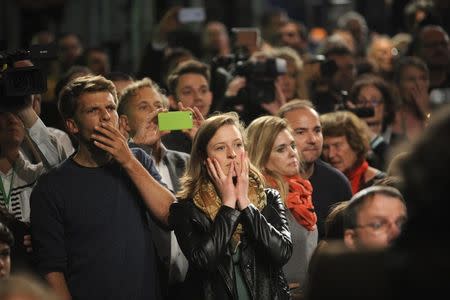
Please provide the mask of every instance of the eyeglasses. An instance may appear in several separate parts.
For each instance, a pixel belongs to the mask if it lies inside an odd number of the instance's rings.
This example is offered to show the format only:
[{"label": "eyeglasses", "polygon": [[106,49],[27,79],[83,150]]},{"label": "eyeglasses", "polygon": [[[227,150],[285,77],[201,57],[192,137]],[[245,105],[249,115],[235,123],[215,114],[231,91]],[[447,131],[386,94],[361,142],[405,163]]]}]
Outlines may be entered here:
[{"label": "eyeglasses", "polygon": [[358,99],[356,105],[359,106],[367,106],[376,107],[385,102],[384,101],[383,99],[369,99],[371,100],[363,99]]},{"label": "eyeglasses", "polygon": [[378,234],[385,233],[394,225],[401,231],[406,221],[406,218],[401,218],[395,222],[390,222],[386,220],[380,220],[373,222],[372,222],[365,224],[360,224],[355,227],[357,228],[369,228],[373,233]]}]

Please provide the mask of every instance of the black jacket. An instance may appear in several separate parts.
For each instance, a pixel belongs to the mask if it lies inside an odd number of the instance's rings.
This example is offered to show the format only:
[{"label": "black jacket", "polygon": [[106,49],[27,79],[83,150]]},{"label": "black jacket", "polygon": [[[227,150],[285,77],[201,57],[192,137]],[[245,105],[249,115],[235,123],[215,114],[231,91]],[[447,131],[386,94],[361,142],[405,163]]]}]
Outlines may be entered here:
[{"label": "black jacket", "polygon": [[239,222],[243,225],[244,232],[241,238],[241,249],[240,266],[252,298],[260,300],[267,299],[289,299],[288,286],[281,268],[290,259],[292,252],[292,244],[283,202],[278,191],[271,189],[266,189],[267,205],[261,212],[252,204],[241,212],[223,205],[219,210],[214,221],[196,207],[192,200],[180,200],[171,205],[169,221],[174,228],[177,239],[182,250],[189,262],[189,268],[184,285],[186,299],[237,299],[233,267],[232,256],[229,246],[230,239]]}]

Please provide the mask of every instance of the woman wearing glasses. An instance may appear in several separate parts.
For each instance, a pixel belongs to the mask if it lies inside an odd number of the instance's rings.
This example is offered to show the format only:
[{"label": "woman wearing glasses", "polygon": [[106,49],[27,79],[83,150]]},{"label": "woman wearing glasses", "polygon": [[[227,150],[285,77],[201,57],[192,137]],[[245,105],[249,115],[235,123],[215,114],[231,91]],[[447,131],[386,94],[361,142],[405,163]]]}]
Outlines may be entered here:
[{"label": "woman wearing glasses", "polygon": [[[399,136],[392,133],[392,125],[395,119],[395,115],[398,105],[387,82],[378,76],[368,74],[360,77],[354,84],[350,92],[349,97],[351,102],[349,104],[361,118],[366,122],[370,129],[367,133],[369,134],[370,147],[374,154],[369,160],[372,165],[383,170],[386,167],[385,160],[389,146],[396,143],[400,140]],[[371,112],[365,114],[362,112]]]}]

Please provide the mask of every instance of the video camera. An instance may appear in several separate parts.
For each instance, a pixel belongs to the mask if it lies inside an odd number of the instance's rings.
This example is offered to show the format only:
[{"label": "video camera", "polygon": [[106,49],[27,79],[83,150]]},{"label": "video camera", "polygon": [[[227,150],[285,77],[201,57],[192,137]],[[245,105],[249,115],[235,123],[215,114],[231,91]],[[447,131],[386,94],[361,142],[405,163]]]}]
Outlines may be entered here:
[{"label": "video camera", "polygon": [[[332,78],[338,70],[338,67],[335,61],[331,59],[327,59],[322,55],[317,55],[307,61],[307,65],[315,65],[316,70],[312,72],[317,73],[316,84],[323,86],[319,87],[325,92],[312,93],[315,100],[316,98],[316,106],[320,107],[324,102],[331,101],[327,106],[327,102],[324,106],[328,110],[335,111],[344,110],[352,112],[361,118],[368,118],[374,116],[374,109],[370,107],[349,107],[348,102],[350,100],[348,91],[342,90],[337,91],[332,89],[330,82]],[[330,109],[332,105],[334,109]]]},{"label": "video camera", "polygon": [[229,75],[229,77],[241,76],[246,78],[246,85],[245,89],[246,95],[250,101],[256,104],[272,102],[275,98],[275,88],[274,83],[277,77],[287,72],[286,60],[279,58],[268,58],[264,61],[254,61],[239,55],[233,54],[225,58],[223,57],[213,60],[213,66],[223,68]]},{"label": "video camera", "polygon": [[360,118],[368,118],[373,117],[375,112],[373,107],[357,107],[353,108],[348,106],[349,96],[348,92],[346,91],[340,91],[341,97],[341,101],[337,104],[336,109],[337,111],[341,110],[349,111],[355,114],[356,115]]},{"label": "video camera", "polygon": [[30,95],[43,93],[47,91],[47,82],[46,77],[37,66],[15,67],[14,63],[18,61],[25,60],[35,61],[52,59],[56,57],[56,52],[54,46],[44,46],[36,45],[27,50],[17,50],[12,52],[0,51],[0,109],[7,110],[16,109],[26,105],[27,100]]},{"label": "video camera", "polygon": [[267,103],[272,102],[275,98],[275,88],[274,83],[277,77],[287,72],[287,65],[285,60],[280,58],[268,58],[264,60],[254,60],[250,59],[250,48],[256,48],[259,41],[259,30],[254,28],[233,28],[234,53],[226,57],[217,57],[213,59],[212,64],[213,68],[220,68],[226,72],[232,78],[236,76],[241,76],[246,78],[246,85],[242,93],[237,94],[241,98],[246,98],[252,103],[258,105],[261,103]]}]

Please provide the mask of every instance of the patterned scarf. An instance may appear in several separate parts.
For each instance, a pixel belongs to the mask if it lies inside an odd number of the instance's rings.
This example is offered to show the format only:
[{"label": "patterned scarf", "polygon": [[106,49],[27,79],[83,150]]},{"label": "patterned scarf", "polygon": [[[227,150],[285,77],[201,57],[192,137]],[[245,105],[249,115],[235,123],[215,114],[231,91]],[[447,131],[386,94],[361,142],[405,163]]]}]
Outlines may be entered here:
[{"label": "patterned scarf", "polygon": [[[210,181],[201,185],[198,192],[194,194],[193,200],[194,204],[213,220],[214,220],[222,204],[222,202],[212,182]],[[264,190],[264,186],[258,176],[252,172],[249,172],[249,186],[248,195],[250,202],[254,205],[261,211],[267,204],[267,199]],[[231,245],[234,251],[239,244],[243,229],[241,224],[239,224],[232,236]]]},{"label": "patterned scarf", "polygon": [[[290,211],[298,223],[310,231],[314,230],[316,228],[317,218],[312,201],[312,186],[308,179],[304,179],[298,175],[293,176],[284,176],[283,178],[288,185],[289,190],[284,201],[286,206]],[[277,182],[272,177],[266,176],[268,184],[272,187],[278,189]]]},{"label": "patterned scarf", "polygon": [[352,190],[352,194],[354,194],[359,191],[360,186],[363,181],[365,172],[366,172],[369,166],[367,161],[365,159],[360,165],[353,169],[345,173],[351,184]]}]

